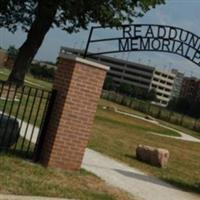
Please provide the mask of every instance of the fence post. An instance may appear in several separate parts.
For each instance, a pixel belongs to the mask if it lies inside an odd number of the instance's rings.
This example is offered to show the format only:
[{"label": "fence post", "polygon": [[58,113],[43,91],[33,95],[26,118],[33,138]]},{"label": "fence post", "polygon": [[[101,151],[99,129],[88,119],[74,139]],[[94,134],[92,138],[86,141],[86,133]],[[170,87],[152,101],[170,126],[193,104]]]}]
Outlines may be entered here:
[{"label": "fence post", "polygon": [[38,162],[40,159],[41,154],[43,145],[44,143],[45,137],[47,132],[47,128],[49,124],[50,117],[52,113],[52,109],[54,105],[55,100],[57,92],[55,89],[53,89],[50,97],[48,105],[46,111],[43,111],[47,113],[44,116],[44,121],[42,123],[42,128],[41,126],[40,131],[35,149],[34,156],[34,162]]},{"label": "fence post", "polygon": [[61,53],[60,56],[57,70],[54,81],[54,87],[57,91],[56,97],[48,125],[45,139],[42,148],[40,160],[43,165],[49,167],[57,168],[65,170],[75,171],[80,169],[85,150],[87,146],[91,131],[96,111],[97,106],[101,93],[106,73],[109,68],[101,64],[97,63],[78,57]]}]

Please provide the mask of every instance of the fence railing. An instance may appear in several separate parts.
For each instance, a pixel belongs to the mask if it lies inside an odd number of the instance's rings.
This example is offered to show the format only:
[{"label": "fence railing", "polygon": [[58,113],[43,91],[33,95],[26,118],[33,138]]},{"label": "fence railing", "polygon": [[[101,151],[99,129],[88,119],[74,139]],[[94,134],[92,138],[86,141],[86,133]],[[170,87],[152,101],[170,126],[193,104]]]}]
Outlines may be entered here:
[{"label": "fence railing", "polygon": [[9,152],[19,153],[24,156],[30,158],[34,157],[34,152],[38,152],[36,148],[40,137],[42,128],[44,124],[48,106],[52,95],[52,91],[45,90],[31,87],[27,86],[18,87],[13,84],[8,84],[4,82],[0,82],[0,151]]},{"label": "fence railing", "polygon": [[113,92],[108,91],[104,90],[102,93],[102,98],[115,102],[119,104],[124,105],[133,109],[154,117],[177,125],[180,125],[186,128],[196,131],[200,131],[200,120],[198,119],[193,118],[189,116],[174,112],[163,107],[158,106],[154,105],[149,102],[136,99]]}]

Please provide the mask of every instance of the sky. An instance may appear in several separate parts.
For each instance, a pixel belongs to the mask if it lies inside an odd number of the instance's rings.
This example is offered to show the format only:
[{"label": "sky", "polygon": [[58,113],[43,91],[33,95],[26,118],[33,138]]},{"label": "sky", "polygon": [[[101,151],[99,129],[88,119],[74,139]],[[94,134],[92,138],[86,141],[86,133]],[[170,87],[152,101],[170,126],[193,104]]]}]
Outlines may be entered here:
[{"label": "sky", "polygon": [[[154,24],[167,25],[176,26],[192,32],[200,36],[200,0],[166,0],[166,4],[158,6],[154,9],[152,9],[148,12],[143,17],[134,19],[134,23],[149,24],[153,23]],[[157,68],[166,71],[170,71],[173,67],[184,73],[188,76],[195,76],[200,78],[200,68],[196,65],[184,58],[177,55],[165,53],[151,52],[132,52],[128,54],[124,53],[116,54],[115,57],[153,66]],[[55,28],[49,31],[43,43],[36,56],[36,59],[41,60],[55,61],[59,54],[60,47],[64,46],[85,49],[86,44],[89,34],[89,30],[85,31],[82,30],[78,33],[69,34],[59,29]],[[14,34],[10,33],[4,29],[0,29],[0,47],[7,49],[11,45],[15,45],[18,49],[22,44],[26,38],[26,34],[19,30]],[[101,30],[96,36],[102,37],[106,34],[106,30]],[[103,44],[98,47],[99,49],[104,48]]]}]

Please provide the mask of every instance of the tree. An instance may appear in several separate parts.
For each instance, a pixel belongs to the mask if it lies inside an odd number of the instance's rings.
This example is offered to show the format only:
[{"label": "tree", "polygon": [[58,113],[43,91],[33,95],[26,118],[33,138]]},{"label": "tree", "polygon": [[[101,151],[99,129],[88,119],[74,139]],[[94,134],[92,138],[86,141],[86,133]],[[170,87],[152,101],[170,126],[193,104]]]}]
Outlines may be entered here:
[{"label": "tree", "polygon": [[18,53],[18,49],[15,48],[15,46],[9,46],[8,50],[7,48],[8,55],[10,58],[15,59],[16,59]]},{"label": "tree", "polygon": [[187,114],[190,108],[190,101],[186,98],[179,98],[177,103],[176,108],[177,112],[184,113],[182,114]]},{"label": "tree", "polygon": [[178,98],[172,98],[169,102],[167,108],[170,110],[176,110],[177,106]]},{"label": "tree", "polygon": [[150,89],[152,90],[148,91],[147,96],[146,95],[147,100],[152,101],[156,101],[157,100],[156,93],[155,89]]},{"label": "tree", "polygon": [[58,27],[69,33],[76,32],[81,29],[86,29],[90,23],[97,23],[103,26],[109,25],[111,27],[120,25],[124,22],[129,23],[133,21],[133,17],[141,16],[150,9],[155,7],[158,4],[163,4],[165,0],[114,0],[69,0],[71,1],[63,0],[0,0],[0,27],[6,28],[10,31],[14,32],[21,26],[22,29],[27,32],[27,38],[23,45],[21,46],[12,71],[9,77],[9,81],[18,83],[22,85],[26,70],[32,61],[43,41],[45,36],[51,27]]},{"label": "tree", "polygon": [[32,75],[39,78],[43,78],[45,79],[52,80],[54,77],[55,72],[55,68],[51,67],[47,67],[46,65],[41,65],[38,63],[34,64],[31,64],[30,70],[29,70]]},{"label": "tree", "polygon": [[133,92],[133,89],[132,85],[131,85],[127,83],[120,83],[120,85],[118,89],[121,94],[125,94],[126,95],[131,96]]},{"label": "tree", "polygon": [[115,85],[112,78],[113,77],[107,76],[105,80],[103,88],[106,90],[115,90]]}]

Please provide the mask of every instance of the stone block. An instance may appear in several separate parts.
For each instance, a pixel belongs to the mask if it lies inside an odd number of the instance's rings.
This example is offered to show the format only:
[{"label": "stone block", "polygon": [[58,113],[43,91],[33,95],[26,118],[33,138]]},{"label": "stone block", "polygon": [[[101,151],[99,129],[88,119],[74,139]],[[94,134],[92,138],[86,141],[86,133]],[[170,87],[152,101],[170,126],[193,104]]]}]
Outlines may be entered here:
[{"label": "stone block", "polygon": [[167,167],[168,162],[170,154],[168,150],[167,149],[157,148],[149,146],[142,145],[138,145],[136,149],[136,156],[138,160],[142,161],[155,166],[163,168]]}]

